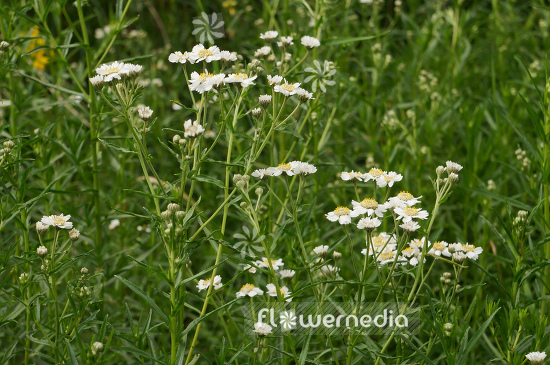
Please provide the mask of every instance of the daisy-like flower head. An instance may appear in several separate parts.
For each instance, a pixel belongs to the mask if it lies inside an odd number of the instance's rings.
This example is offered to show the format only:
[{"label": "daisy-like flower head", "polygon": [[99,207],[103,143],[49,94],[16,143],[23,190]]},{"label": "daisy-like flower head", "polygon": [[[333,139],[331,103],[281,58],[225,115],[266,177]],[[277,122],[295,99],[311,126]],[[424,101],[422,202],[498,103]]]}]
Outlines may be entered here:
[{"label": "daisy-like flower head", "polygon": [[352,200],[353,210],[359,214],[359,215],[366,214],[370,216],[374,214],[379,217],[382,217],[384,212],[387,210],[386,206],[383,204],[379,204],[375,199],[368,198],[359,202]]},{"label": "daisy-like flower head", "polygon": [[192,72],[190,77],[189,84],[189,88],[191,91],[195,91],[201,94],[208,91],[212,89],[213,86],[212,79],[214,75],[205,70],[206,71],[202,73]]},{"label": "daisy-like flower head", "polygon": [[267,32],[260,34],[260,39],[262,39],[266,41],[270,41],[274,39],[278,36],[278,32],[276,31],[267,31]]},{"label": "daisy-like flower head", "polygon": [[368,173],[364,174],[363,173],[362,179],[363,177],[363,181],[367,182],[371,180],[377,181],[376,180],[380,177],[381,177],[386,173],[382,170],[377,168],[371,168]]},{"label": "daisy-like flower head", "polygon": [[325,215],[328,220],[332,222],[336,222],[337,221],[342,225],[349,224],[351,223],[351,219],[352,217],[356,217],[359,215],[357,212],[353,211],[346,207],[342,206],[338,207],[333,211],[326,214]]},{"label": "daisy-like flower head", "polygon": [[125,64],[121,62],[116,61],[110,64],[104,64],[95,70],[97,74],[103,76],[106,83],[113,81],[114,79],[121,80],[122,76],[125,76],[128,72],[128,70],[124,68]]},{"label": "daisy-like flower head", "polygon": [[403,223],[409,222],[413,219],[422,219],[424,220],[428,218],[428,212],[423,210],[420,208],[415,208],[407,206],[408,207],[402,208],[395,208],[394,211],[398,216],[397,219],[403,221]]},{"label": "daisy-like flower head", "polygon": [[36,222],[36,228],[37,232],[41,235],[45,233],[46,233],[47,229],[48,231],[49,225],[45,224],[40,221]]},{"label": "daisy-like flower head", "polygon": [[416,199],[413,195],[406,191],[401,191],[398,195],[394,197],[389,199],[390,200],[395,199],[393,200],[397,199],[402,202],[407,206],[411,206],[415,205],[420,202],[419,198],[422,198],[422,196],[416,197]]},{"label": "daisy-like flower head", "polygon": [[359,229],[366,229],[367,231],[371,231],[380,226],[381,222],[378,218],[374,218],[366,217],[368,218],[363,218],[358,222],[357,227]]},{"label": "daisy-like flower head", "polygon": [[275,167],[269,167],[267,170],[268,174],[272,176],[278,176],[284,173],[285,173],[289,176],[293,176],[295,174],[293,170],[293,167],[291,163],[282,163]]},{"label": "daisy-like flower head", "polygon": [[[278,260],[271,259],[271,267],[272,265],[274,271],[278,271],[280,268],[284,266],[284,263],[282,259],[276,259]],[[256,262],[257,266],[261,268],[265,268],[269,269],[269,262],[267,258],[263,257],[262,256],[262,260]]]},{"label": "daisy-like flower head", "polygon": [[287,270],[282,270],[279,272],[281,279],[291,279],[295,275],[295,271],[294,270],[290,270],[286,269]]},{"label": "daisy-like flower head", "polygon": [[446,169],[448,173],[456,173],[462,170],[463,166],[457,163],[450,161],[446,161]]},{"label": "daisy-like flower head", "polygon": [[250,77],[249,78],[247,74],[243,73],[238,73],[234,74],[230,74],[225,80],[225,83],[239,83],[242,88],[252,85],[254,85],[253,81],[258,77],[256,76]]},{"label": "daisy-like flower head", "polygon": [[212,284],[215,291],[222,287],[223,284],[221,282],[222,279],[220,275],[216,275],[213,281],[212,282],[212,278],[204,279],[200,280],[197,286],[199,292],[203,290],[208,289]]},{"label": "daisy-like flower head", "polygon": [[277,45],[281,48],[285,48],[289,46],[294,44],[293,41],[293,37],[287,36],[289,37],[281,37],[279,42],[277,42]]},{"label": "daisy-like flower head", "polygon": [[269,56],[272,50],[271,47],[267,46],[264,46],[260,48],[254,53],[254,57],[259,58],[264,58]]},{"label": "daisy-like flower head", "polygon": [[254,324],[254,328],[253,332],[257,333],[259,337],[260,336],[266,336],[272,333],[272,327],[266,323],[258,322]]},{"label": "daisy-like flower head", "polygon": [[314,253],[321,256],[325,256],[328,252],[329,248],[330,247],[326,245],[322,245],[314,248],[313,251]]},{"label": "daisy-like flower head", "polygon": [[296,94],[298,87],[299,89],[300,83],[290,83],[290,84],[285,80],[284,79],[284,84],[279,84],[274,86],[274,91],[282,94],[287,97]]},{"label": "daisy-like flower head", "polygon": [[128,64],[124,64],[124,69],[125,73],[129,75],[134,77],[138,76],[141,72],[143,67],[140,65],[132,64],[126,63]]},{"label": "daisy-like flower head", "polygon": [[47,256],[48,251],[46,247],[44,246],[39,246],[37,249],[37,254],[42,258],[46,256]]},{"label": "daisy-like flower head", "polygon": [[352,181],[354,180],[363,181],[362,178],[363,174],[359,172],[356,172],[352,170],[351,172],[342,172],[340,176],[342,180],[347,181]]},{"label": "daisy-like flower head", "polygon": [[534,365],[542,364],[544,361],[546,357],[546,352],[531,352],[526,355],[526,359],[528,360]]},{"label": "daisy-like flower head", "polygon": [[283,77],[278,75],[273,76],[269,75],[267,77],[269,85],[271,86],[278,85],[283,81]]},{"label": "daisy-like flower head", "polygon": [[189,120],[185,121],[184,124],[184,131],[185,129],[184,135],[186,138],[193,137],[197,137],[202,134],[205,130],[202,125],[201,125],[196,121],[193,122],[190,118]]},{"label": "daisy-like flower head", "polygon": [[221,52],[217,46],[212,46],[207,49],[201,44],[197,44],[199,45],[194,46],[191,52],[188,57],[193,63],[197,62],[202,61],[209,63],[213,61],[220,60],[221,58]]},{"label": "daisy-like flower head", "polygon": [[[276,285],[270,283],[270,284],[265,285],[268,290],[267,294],[273,297],[277,297]],[[286,286],[282,286],[281,288],[280,286],[280,293],[283,298],[287,298],[291,293],[287,287]],[[285,301],[290,302],[291,302],[293,298],[290,298]]]},{"label": "daisy-like flower head", "polygon": [[253,172],[252,172],[251,176],[256,178],[263,179],[268,176],[272,176],[268,171],[267,169],[258,169]]},{"label": "daisy-like flower head", "polygon": [[409,247],[404,249],[401,253],[402,257],[403,258],[399,261],[403,261],[403,265],[407,264],[407,263],[413,266],[415,266],[419,263],[420,251],[418,248]]},{"label": "daisy-like flower head", "polygon": [[148,107],[143,107],[138,109],[138,114],[141,119],[145,120],[149,120],[151,117],[153,113],[153,111],[150,107],[146,106]]},{"label": "daisy-like flower head", "polygon": [[256,287],[252,284],[246,284],[241,287],[240,291],[236,293],[236,297],[238,298],[246,296],[253,297],[257,295],[261,295],[265,292],[264,291],[257,287]]},{"label": "daisy-like flower head", "polygon": [[411,219],[411,221],[404,223],[398,226],[401,228],[407,233],[411,234],[420,228],[420,226],[416,221],[412,221]]},{"label": "daisy-like flower head", "polygon": [[[377,235],[373,235],[371,238],[371,246],[368,252],[371,257],[374,253],[378,253],[384,250],[384,249],[395,250],[397,246],[397,241],[395,235],[390,235],[385,232],[381,232],[381,233]],[[361,251],[365,256],[367,253],[367,248]],[[368,244],[368,238],[366,242]]]},{"label": "daisy-like flower head", "polygon": [[221,51],[220,54],[220,60],[222,60],[224,62],[232,62],[237,60],[237,54],[234,52],[225,51]]},{"label": "daisy-like flower head", "polygon": [[72,229],[73,227],[73,223],[69,221],[71,217],[71,215],[67,215],[59,214],[61,215],[56,215],[44,216],[41,220],[42,223],[48,226],[53,226],[57,228],[64,229]]},{"label": "daisy-like flower head", "polygon": [[95,88],[100,89],[102,88],[105,82],[104,80],[104,76],[100,75],[97,75],[89,79],[90,82]]},{"label": "daisy-like flower head", "polygon": [[177,63],[184,64],[188,62],[192,64],[193,63],[195,63],[189,58],[190,54],[189,52],[183,52],[177,51],[175,52],[170,54],[168,60],[172,63]]},{"label": "daisy-like flower head", "polygon": [[392,172],[385,173],[381,176],[379,176],[376,180],[377,185],[380,187],[384,187],[389,186],[387,187],[392,187],[395,182],[397,182],[401,181],[403,177],[401,174],[397,174],[396,172],[390,171]]},{"label": "daisy-like flower head", "polygon": [[466,243],[462,245],[463,252],[465,253],[467,257],[475,261],[483,251],[482,247],[477,247],[474,245]]},{"label": "daisy-like flower head", "polygon": [[297,88],[295,92],[295,95],[297,95],[300,102],[304,103],[308,101],[309,100],[314,99],[313,97],[313,93],[308,92],[305,90],[301,88]]},{"label": "daisy-like flower head", "polygon": [[301,39],[301,44],[310,49],[321,46],[320,45],[320,41],[316,38],[309,36],[303,36]]},{"label": "daisy-like flower head", "polygon": [[226,80],[225,74],[223,73],[219,73],[221,74],[214,74],[210,79],[210,83],[212,86],[212,90],[216,92],[217,92],[217,89],[221,88]]},{"label": "daisy-like flower head", "polygon": [[290,163],[292,167],[292,172],[296,175],[301,175],[306,176],[314,173],[318,170],[317,169],[314,165],[304,162],[298,161],[292,161]]},{"label": "daisy-like flower head", "polygon": [[467,256],[464,252],[458,251],[454,253],[453,252],[452,257],[453,261],[460,263],[464,261],[467,257]]},{"label": "daisy-like flower head", "polygon": [[271,102],[272,98],[272,96],[270,95],[264,94],[266,95],[260,95],[259,100],[260,105],[265,108],[269,106]]},{"label": "daisy-like flower head", "polygon": [[[384,265],[388,263],[392,263],[395,259],[397,252],[393,250],[386,248],[377,256],[377,262],[378,260],[380,266]],[[398,261],[402,261],[402,258],[398,258]]]},{"label": "daisy-like flower head", "polygon": [[[414,239],[409,242],[409,247],[416,248],[420,250],[422,250],[423,246],[426,245],[426,239],[427,238],[423,237],[420,239]],[[430,242],[428,240],[427,246],[431,245],[430,244]]]},{"label": "daisy-like flower head", "polygon": [[444,241],[436,241],[433,246],[428,253],[433,255],[440,256],[441,256],[447,247],[448,245],[448,243]]}]

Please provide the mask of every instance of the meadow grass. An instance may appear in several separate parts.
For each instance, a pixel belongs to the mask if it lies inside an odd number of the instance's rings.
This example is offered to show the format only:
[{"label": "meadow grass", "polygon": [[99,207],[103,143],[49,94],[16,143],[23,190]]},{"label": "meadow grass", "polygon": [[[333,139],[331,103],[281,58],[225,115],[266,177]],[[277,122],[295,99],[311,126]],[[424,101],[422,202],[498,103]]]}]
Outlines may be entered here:
[{"label": "meadow grass", "polygon": [[[550,294],[550,109],[547,56],[550,10],[544,1],[325,1],[321,0],[207,1],[5,1],[0,4],[0,252],[0,364],[231,364],[430,364],[542,364],[550,341],[547,319]],[[278,336],[272,326],[256,326],[254,334],[244,330],[251,302],[286,308],[303,301],[333,303],[335,312],[342,301],[358,312],[368,303],[396,302],[411,308],[421,323],[415,331],[366,335],[348,328],[340,336],[286,333]],[[215,12],[224,19],[223,29],[200,49],[196,21]],[[419,199],[413,210],[407,204],[401,190]],[[413,214],[417,226],[399,227]],[[276,45],[290,35],[293,44]],[[286,79],[271,84],[268,75]],[[222,78],[200,76],[207,71]]]}]

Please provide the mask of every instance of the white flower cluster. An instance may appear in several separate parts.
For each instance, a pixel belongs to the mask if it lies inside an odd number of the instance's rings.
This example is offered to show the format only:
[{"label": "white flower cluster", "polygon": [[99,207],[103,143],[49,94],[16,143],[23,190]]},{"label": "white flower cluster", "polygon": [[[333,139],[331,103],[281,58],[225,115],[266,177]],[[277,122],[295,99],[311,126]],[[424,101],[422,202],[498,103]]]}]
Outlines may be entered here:
[{"label": "white flower cluster", "polygon": [[[274,271],[279,271],[281,279],[291,279],[295,274],[295,270],[280,270],[284,265],[283,259],[271,259],[271,266]],[[237,298],[247,296],[252,297],[264,294],[264,291],[252,284],[246,284],[241,287],[240,291],[236,293]],[[254,266],[250,265],[246,265],[243,270],[248,270],[251,274],[257,273],[256,267],[263,269],[270,269],[270,262],[266,257],[262,257],[262,260],[254,261]],[[291,293],[287,286],[280,286],[280,293],[283,298],[289,298],[285,300],[289,302],[293,299],[289,297]],[[268,296],[277,297],[276,285],[269,283],[266,286]]]},{"label": "white flower cluster", "polygon": [[377,168],[371,168],[368,173],[362,173],[353,171],[349,172],[342,172],[340,176],[342,180],[347,181],[351,181],[355,180],[363,182],[375,181],[378,187],[387,187],[385,186],[393,187],[393,184],[402,180],[403,176],[393,171],[387,172]]},{"label": "white flower cluster", "polygon": [[287,176],[300,175],[306,176],[315,173],[318,169],[313,165],[305,162],[297,161],[291,161],[293,162],[279,164],[277,167],[270,167],[266,169],[259,169],[254,171],[251,175],[256,178],[263,179],[267,177],[279,176],[285,173]]},{"label": "white flower cluster", "polygon": [[104,64],[97,68],[96,71],[97,75],[89,79],[92,85],[97,88],[101,88],[104,83],[108,83],[117,80],[121,80],[124,78],[135,78],[140,74],[142,70],[142,66],[134,64],[115,61],[115,62],[108,64]]},{"label": "white flower cluster", "polygon": [[274,91],[288,97],[295,95],[298,97],[301,102],[305,102],[309,100],[313,99],[313,94],[307,91],[300,87],[301,83],[288,83],[288,81],[281,76],[277,75],[268,75],[267,77],[269,85],[272,86]]},{"label": "white flower cluster", "polygon": [[212,278],[204,279],[200,280],[197,286],[199,293],[201,290],[205,290],[207,289],[212,285],[214,289],[215,290],[216,290],[220,289],[223,285],[221,281],[222,281],[222,279],[220,275],[216,275],[212,281]]}]

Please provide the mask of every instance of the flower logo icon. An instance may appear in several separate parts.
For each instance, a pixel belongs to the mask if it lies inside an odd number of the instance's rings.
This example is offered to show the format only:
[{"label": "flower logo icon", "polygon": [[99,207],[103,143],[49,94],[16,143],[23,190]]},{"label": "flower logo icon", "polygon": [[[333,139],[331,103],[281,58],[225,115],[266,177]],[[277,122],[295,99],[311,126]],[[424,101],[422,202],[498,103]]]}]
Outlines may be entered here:
[{"label": "flower logo icon", "polygon": [[288,331],[296,327],[296,316],[294,312],[292,311],[285,311],[280,314],[280,322],[283,331]]},{"label": "flower logo icon", "polygon": [[213,13],[209,15],[203,12],[200,17],[195,18],[192,22],[194,25],[194,29],[192,34],[196,36],[197,40],[201,43],[205,43],[207,41],[212,44],[214,43],[214,39],[222,38],[224,35],[224,22],[221,14]]}]

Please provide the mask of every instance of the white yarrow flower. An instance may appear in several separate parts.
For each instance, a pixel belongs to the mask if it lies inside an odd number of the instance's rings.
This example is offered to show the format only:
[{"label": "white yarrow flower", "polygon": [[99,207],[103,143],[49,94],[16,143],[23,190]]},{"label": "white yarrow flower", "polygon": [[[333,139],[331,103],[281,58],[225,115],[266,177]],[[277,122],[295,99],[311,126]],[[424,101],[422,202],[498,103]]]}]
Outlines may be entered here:
[{"label": "white yarrow flower", "polygon": [[229,62],[236,61],[237,59],[237,54],[234,52],[225,51],[221,51],[220,54],[220,60],[221,60],[225,62]]},{"label": "white yarrow flower", "polygon": [[427,211],[420,209],[422,208],[418,208],[408,207],[408,206],[404,208],[395,208],[394,211],[398,216],[397,219],[403,221],[403,223],[409,222],[413,219],[427,219],[429,214]]},{"label": "white yarrow flower", "polygon": [[320,46],[320,41],[316,38],[309,36],[303,36],[301,39],[301,43],[306,47],[311,49]]},{"label": "white yarrow flower", "polygon": [[462,245],[462,247],[463,251],[467,257],[475,261],[483,251],[482,247],[477,247],[474,245],[466,243]]},{"label": "white yarrow flower", "polygon": [[450,161],[446,161],[446,169],[448,173],[456,173],[462,170],[463,166],[457,163]]},{"label": "white yarrow flower", "polygon": [[266,57],[270,54],[272,50],[271,47],[267,46],[264,46],[260,48],[254,53],[254,57],[259,58]]},{"label": "white yarrow flower", "polygon": [[[266,285],[267,290],[268,289],[267,293],[268,295],[273,297],[277,297],[276,285],[270,283]],[[286,286],[282,286],[281,288],[280,286],[280,293],[283,298],[287,298],[291,293],[287,287]],[[290,298],[285,301],[290,302],[291,302],[293,298]]]},{"label": "white yarrow flower", "polygon": [[342,180],[347,181],[351,181],[355,180],[362,181],[362,178],[363,174],[359,172],[356,172],[352,170],[351,172],[342,172],[340,176]]},{"label": "white yarrow flower", "polygon": [[212,46],[207,49],[201,44],[197,44],[199,45],[194,46],[191,52],[188,57],[193,63],[197,62],[202,61],[209,63],[213,61],[220,60],[221,58],[221,52],[217,46]]},{"label": "white yarrow flower", "polygon": [[284,84],[275,85],[274,90],[274,91],[282,94],[287,97],[296,94],[297,90],[298,88],[299,90],[300,83],[289,84],[286,80],[284,80]]},{"label": "white yarrow flower", "polygon": [[257,287],[256,287],[252,284],[246,284],[241,287],[240,291],[236,293],[236,297],[238,298],[246,296],[253,297],[257,295],[261,295],[265,292],[264,291]]},{"label": "white yarrow flower", "polygon": [[[278,271],[280,268],[284,266],[284,263],[282,259],[276,259],[278,260],[271,259],[271,267],[272,265],[274,271]],[[262,256],[262,260],[256,262],[257,266],[261,268],[265,268],[269,269],[269,262],[267,258],[263,257]]]},{"label": "white yarrow flower", "polygon": [[126,75],[129,71],[124,67],[125,63],[116,61],[110,64],[104,64],[95,70],[97,74],[103,76],[105,82],[109,82],[114,79],[121,80],[122,76]]},{"label": "white yarrow flower", "polygon": [[253,332],[257,333],[260,336],[266,336],[272,333],[272,327],[266,323],[258,322],[254,324],[254,328]]},{"label": "white yarrow flower", "polygon": [[277,37],[278,36],[278,32],[276,31],[267,31],[267,32],[260,34],[260,39],[262,39],[266,41],[270,41]]},{"label": "white yarrow flower", "polygon": [[205,70],[206,71],[202,73],[192,72],[190,77],[189,84],[189,88],[191,91],[195,91],[201,94],[210,90],[213,88],[213,84],[212,79],[214,75]]},{"label": "white yarrow flower", "polygon": [[381,225],[381,221],[377,218],[373,218],[367,217],[368,218],[364,218],[360,219],[357,225],[357,228],[360,229],[373,230]]},{"label": "white yarrow flower", "polygon": [[189,59],[190,53],[186,52],[183,52],[177,51],[175,52],[170,54],[168,60],[172,63],[176,63],[185,64],[186,62],[193,63],[195,63]]},{"label": "white yarrow flower", "polygon": [[397,182],[401,181],[403,177],[401,174],[397,174],[396,172],[390,171],[392,172],[385,173],[381,176],[379,176],[376,180],[377,185],[380,187],[385,187],[387,186],[392,187],[395,182]]},{"label": "white yarrow flower", "polygon": [[63,229],[72,229],[73,227],[73,223],[68,221],[71,217],[71,215],[67,215],[59,214],[61,215],[56,215],[44,216],[41,220],[42,223],[49,226],[52,226]]},{"label": "white yarrow flower", "polygon": [[292,167],[292,172],[296,175],[301,175],[306,176],[314,173],[318,170],[317,169],[314,165],[304,162],[298,161],[293,161],[289,163]]},{"label": "white yarrow flower", "polygon": [[281,279],[290,279],[295,275],[295,271],[294,270],[290,270],[287,269],[279,271],[279,272]]},{"label": "white yarrow flower", "polygon": [[338,207],[333,211],[326,214],[325,215],[328,220],[332,222],[334,222],[338,221],[341,225],[349,224],[351,223],[351,219],[352,217],[356,217],[360,214],[354,211],[353,211],[346,207],[342,206]]},{"label": "white yarrow flower", "polygon": [[541,364],[543,363],[546,357],[546,352],[531,352],[526,355],[527,361],[528,359],[531,363],[532,364],[537,364],[535,365]]},{"label": "white yarrow flower", "polygon": [[239,83],[242,88],[252,85],[254,85],[253,81],[258,77],[256,76],[250,77],[249,78],[247,74],[243,73],[238,73],[234,74],[230,74],[225,80],[225,83]]},{"label": "white yarrow flower", "polygon": [[323,256],[327,254],[329,249],[329,246],[325,245],[321,245],[314,248],[313,251],[315,254]]},{"label": "white yarrow flower", "polygon": [[429,251],[428,253],[433,255],[440,256],[442,255],[447,248],[448,244],[447,242],[443,241],[436,241],[433,246]]},{"label": "white yarrow flower", "polygon": [[353,209],[359,215],[366,214],[370,216],[374,214],[379,217],[383,217],[384,212],[388,209],[386,207],[384,204],[380,204],[373,199],[367,198],[360,202],[354,200],[352,201]]},{"label": "white yarrow flower", "polygon": [[269,75],[267,77],[269,85],[271,86],[278,85],[283,81],[283,77],[278,75],[273,76]]},{"label": "white yarrow flower", "polygon": [[153,113],[153,111],[150,107],[146,106],[148,107],[139,108],[138,111],[139,117],[144,120],[146,120],[150,119]]},{"label": "white yarrow flower", "polygon": [[204,279],[200,280],[197,286],[199,292],[202,290],[208,289],[212,284],[215,291],[216,290],[217,290],[223,286],[221,282],[222,279],[220,275],[216,275],[213,281],[212,282],[212,278]]},{"label": "white yarrow flower", "polygon": [[191,137],[197,137],[202,134],[205,130],[202,125],[201,125],[196,121],[193,122],[190,118],[189,120],[185,121],[184,124],[184,131],[185,129],[184,135],[186,138]]},{"label": "white yarrow flower", "polygon": [[408,233],[412,233],[419,229],[420,227],[420,225],[415,221],[411,220],[411,221],[404,223],[398,226],[401,228],[406,232]]}]

